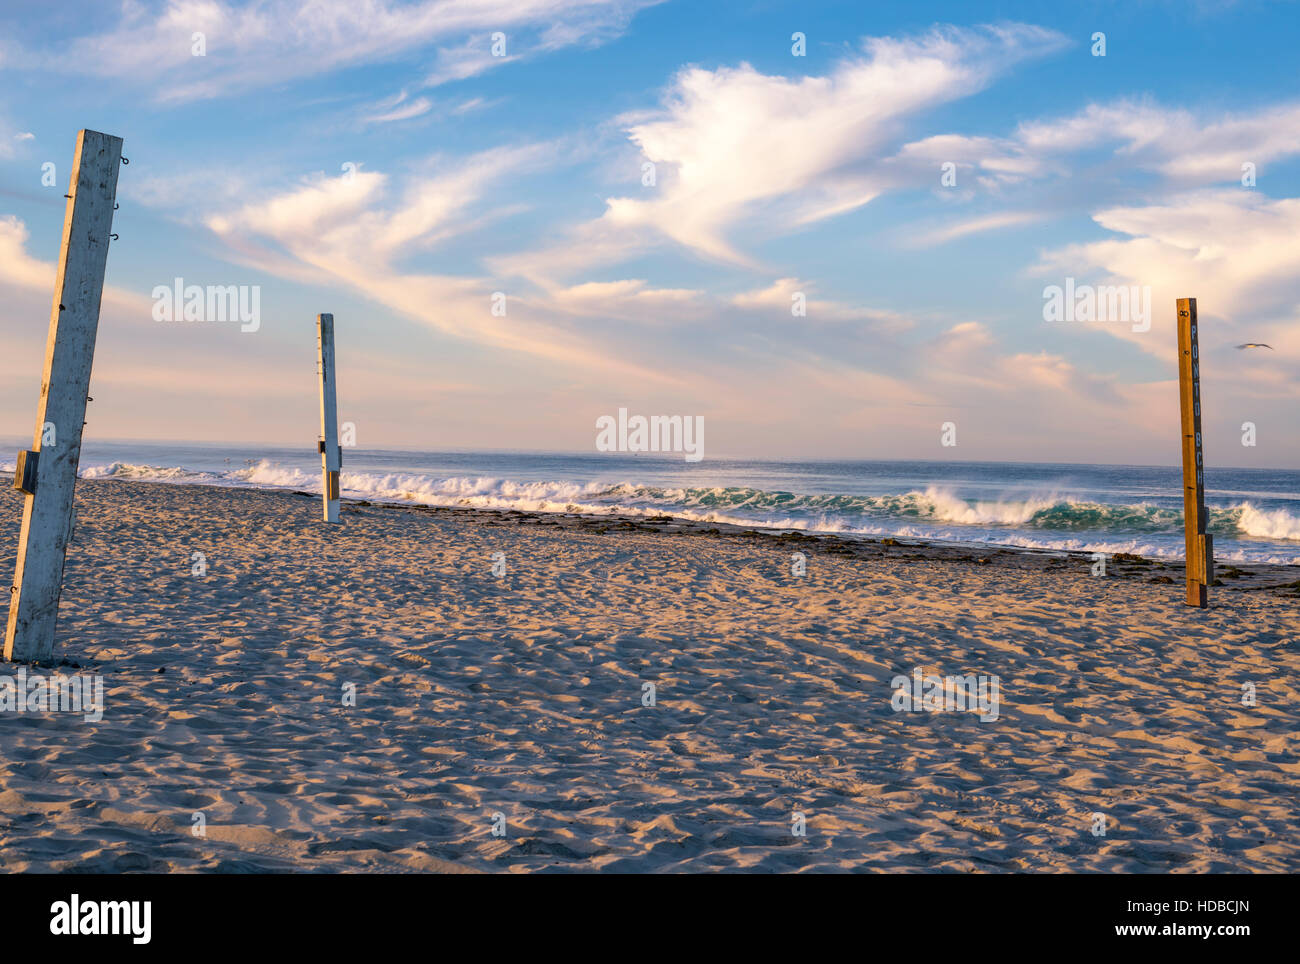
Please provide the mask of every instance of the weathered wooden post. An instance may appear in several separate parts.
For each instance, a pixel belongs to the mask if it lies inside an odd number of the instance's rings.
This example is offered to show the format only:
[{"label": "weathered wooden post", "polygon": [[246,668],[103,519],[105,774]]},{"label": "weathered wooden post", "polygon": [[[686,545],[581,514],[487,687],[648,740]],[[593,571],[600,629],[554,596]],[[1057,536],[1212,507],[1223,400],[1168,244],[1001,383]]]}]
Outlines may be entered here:
[{"label": "weathered wooden post", "polygon": [[318,340],[318,361],[320,381],[321,437],[319,443],[323,469],[324,521],[331,523],[339,523],[339,481],[341,465],[341,452],[338,440],[337,405],[334,322],[333,314],[319,314],[317,318]]},{"label": "weathered wooden post", "polygon": [[1208,588],[1213,581],[1212,536],[1205,531],[1208,513],[1204,504],[1204,492],[1199,351],[1196,299],[1182,298],[1176,302],[1178,332],[1185,532],[1187,604],[1204,608],[1208,606]]},{"label": "weathered wooden post", "polygon": [[85,129],[78,133],[55,286],[33,447],[19,453],[13,486],[26,493],[3,653],[7,660],[43,660],[51,657],[67,546],[71,535],[74,498],[84,422],[123,144],[122,138]]}]

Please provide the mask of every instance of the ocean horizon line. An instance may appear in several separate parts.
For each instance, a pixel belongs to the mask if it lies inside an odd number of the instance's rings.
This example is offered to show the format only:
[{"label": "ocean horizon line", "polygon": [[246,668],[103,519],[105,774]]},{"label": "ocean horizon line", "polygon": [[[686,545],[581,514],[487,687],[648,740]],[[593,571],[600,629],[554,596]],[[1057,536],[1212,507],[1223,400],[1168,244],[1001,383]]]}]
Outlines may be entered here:
[{"label": "ocean horizon line", "polygon": [[[736,463],[751,462],[782,464],[872,464],[913,463],[922,465],[1011,466],[1158,469],[1181,469],[1180,462],[1140,462],[1044,461],[1021,459],[940,459],[899,456],[858,457],[848,456],[829,456],[708,454],[703,461]],[[433,447],[383,445],[350,447],[354,452],[438,455],[455,456],[459,455],[544,456],[550,457],[589,458],[614,462],[654,461],[679,462],[681,457],[673,453],[655,452],[608,452],[596,450],[509,448]],[[251,448],[316,451],[315,440],[304,442],[269,442],[234,440],[161,439],[125,437],[104,437],[85,440],[83,444],[125,445],[188,446],[196,448]],[[1265,466],[1210,462],[1205,467],[1207,472],[1226,471],[1297,472],[1300,466],[1271,465]],[[0,435],[0,445],[26,447],[25,435]],[[5,461],[5,453],[0,449],[0,463]]]}]

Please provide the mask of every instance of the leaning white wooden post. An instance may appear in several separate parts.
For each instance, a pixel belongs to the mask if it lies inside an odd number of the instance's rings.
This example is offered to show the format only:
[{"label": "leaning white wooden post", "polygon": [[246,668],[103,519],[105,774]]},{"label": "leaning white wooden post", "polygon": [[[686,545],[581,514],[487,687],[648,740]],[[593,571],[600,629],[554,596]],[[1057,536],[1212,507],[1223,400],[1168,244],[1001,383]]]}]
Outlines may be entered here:
[{"label": "leaning white wooden post", "polygon": [[71,534],[75,488],[123,141],[120,137],[83,129],[78,135],[56,279],[33,448],[19,453],[13,486],[26,493],[3,655],[9,660],[45,660],[52,654],[66,550]]},{"label": "leaning white wooden post", "polygon": [[319,314],[317,318],[318,338],[318,361],[320,381],[321,436],[319,446],[322,457],[323,481],[324,522],[339,523],[339,480],[341,465],[341,453],[338,441],[334,322],[332,314]]}]

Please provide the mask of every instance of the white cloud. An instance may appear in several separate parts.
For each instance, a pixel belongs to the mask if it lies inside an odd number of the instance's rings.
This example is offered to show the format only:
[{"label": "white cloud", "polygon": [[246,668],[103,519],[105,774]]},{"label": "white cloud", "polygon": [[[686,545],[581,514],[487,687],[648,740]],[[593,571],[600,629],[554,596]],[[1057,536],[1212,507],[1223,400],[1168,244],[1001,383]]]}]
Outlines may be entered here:
[{"label": "white cloud", "polygon": [[406,91],[402,91],[400,94],[372,106],[369,113],[363,117],[363,123],[372,124],[392,123],[412,119],[426,114],[433,108],[433,101],[427,97],[409,98]]},{"label": "white cloud", "polygon": [[1041,219],[1044,215],[1034,212],[1012,211],[1003,213],[977,217],[951,224],[922,235],[915,239],[915,243],[921,246],[937,245],[979,233],[1024,225]]},{"label": "white cloud", "polygon": [[19,145],[34,139],[34,134],[17,130],[9,123],[4,114],[0,112],[0,159],[11,159],[17,155]]},{"label": "white cloud", "polygon": [[741,221],[774,216],[791,228],[856,208],[871,201],[890,181],[878,160],[898,133],[902,118],[978,91],[1013,62],[1057,49],[1063,42],[1058,34],[1033,26],[1015,25],[975,30],[941,29],[914,40],[868,39],[864,56],[846,59],[825,76],[790,78],[763,74],[748,65],[713,71],[690,67],[676,77],[662,109],[631,124],[628,134],[649,160],[660,166],[658,197],[650,198],[610,198],[604,221],[624,229],[648,228],[711,258],[740,263],[748,261],[728,239],[728,231]]},{"label": "white cloud", "polygon": [[1258,340],[1272,345],[1276,353],[1232,356],[1234,370],[1244,371],[1282,362],[1291,366],[1300,361],[1300,198],[1271,199],[1257,192],[1238,188],[1191,192],[1154,205],[1109,208],[1094,215],[1098,225],[1125,237],[1069,246],[1046,253],[1036,271],[1045,275],[1076,277],[1081,282],[1099,277],[1105,282],[1152,287],[1153,324],[1149,332],[1133,332],[1128,325],[1100,325],[1101,330],[1133,342],[1149,352],[1172,361],[1174,299],[1196,296],[1202,323],[1200,341],[1206,351],[1228,351],[1233,344]]},{"label": "white cloud", "polygon": [[[658,381],[675,381],[675,376],[629,362],[589,344],[585,338],[557,323],[555,306],[524,293],[506,292],[506,317],[492,314],[492,299],[500,283],[488,278],[409,272],[402,263],[480,223],[486,215],[468,216],[492,182],[553,155],[547,144],[496,150],[469,157],[445,174],[411,179],[395,202],[389,195],[389,176],[361,170],[349,177],[317,177],[293,190],[208,219],[208,225],[243,260],[287,277],[345,286],[404,315],[440,331],[468,341],[604,371]],[[568,299],[580,306],[584,292],[578,291]]]},{"label": "white cloud", "polygon": [[592,264],[616,262],[667,239],[708,258],[752,267],[752,260],[735,246],[731,236],[741,226],[760,226],[765,234],[783,233],[860,207],[899,182],[898,165],[889,157],[907,119],[937,105],[976,93],[1015,62],[1060,48],[1065,41],[1059,34],[1033,26],[1017,24],[973,29],[941,28],[915,39],[872,38],[865,41],[863,54],[844,59],[826,75],[791,78],[761,73],[748,64],[714,70],[687,67],[674,78],[659,109],[623,117],[629,139],[656,168],[656,185],[635,197],[609,197],[603,217],[575,228],[568,239],[547,249],[496,259],[497,268],[541,283]]},{"label": "white cloud", "polygon": [[55,277],[54,265],[31,257],[26,250],[28,231],[25,224],[16,216],[0,216],[0,280],[25,288],[52,288]]},{"label": "white cloud", "polygon": [[1207,113],[1163,108],[1153,103],[1126,100],[1106,105],[1093,105],[1066,119],[1022,124],[1014,138],[1022,150],[1038,156],[1079,153],[1118,143],[1117,153],[1137,166],[1186,183],[1207,184],[1239,181],[1245,161],[1259,165],[1300,154],[1300,103],[1286,103],[1248,112],[1212,116]]},{"label": "white cloud", "polygon": [[[1138,170],[1158,176],[1155,186],[1146,186],[1149,195],[1182,193],[1193,187],[1241,183],[1244,163],[1255,165],[1257,179],[1264,177],[1269,163],[1300,155],[1300,103],[1289,103],[1233,114],[1166,108],[1149,101],[1122,100],[1103,105],[1094,104],[1066,117],[1022,123],[1010,137],[940,134],[907,144],[888,163],[896,168],[899,183],[928,187],[942,199],[959,205],[982,196],[999,205],[1012,198],[1018,209],[986,213],[918,234],[909,241],[923,245],[941,244],[964,236],[1059,215],[1068,210],[1092,210],[1114,197]],[[938,189],[940,165],[950,162],[956,166],[956,186]],[[1049,193],[1045,185],[1069,183],[1069,191]]]},{"label": "white cloud", "polygon": [[699,323],[706,320],[711,301],[705,293],[693,289],[651,287],[644,279],[626,279],[608,282],[588,282],[568,287],[552,289],[546,293],[546,304],[554,310],[581,317],[611,319],[664,326],[690,322]]},{"label": "white cloud", "polygon": [[905,145],[896,161],[920,163],[928,170],[946,160],[980,173],[983,185],[990,188],[1031,179],[1072,176],[1094,152],[1123,160],[1125,172],[1135,169],[1160,174],[1176,189],[1240,181],[1244,162],[1262,167],[1270,162],[1300,155],[1300,103],[1286,103],[1231,115],[1166,108],[1149,101],[1120,100],[1109,104],[1093,104],[1068,117],[1022,123],[1010,137],[939,135]]},{"label": "white cloud", "polygon": [[[813,282],[796,278],[780,278],[764,288],[748,290],[732,296],[728,303],[747,312],[761,312],[782,320],[798,318],[798,326],[853,322],[870,325],[877,333],[898,333],[914,327],[913,319],[900,313],[862,307],[832,300],[814,297],[816,286]],[[796,295],[802,295],[804,314],[795,317],[793,310]]]},{"label": "white cloud", "polygon": [[[149,7],[128,3],[119,22],[107,32],[79,37],[60,50],[16,53],[12,58],[17,65],[69,70],[153,85],[158,101],[183,102],[251,90],[363,64],[391,61],[434,46],[442,50],[426,85],[466,77],[504,61],[490,56],[490,34],[496,31],[507,32],[514,57],[574,44],[599,42],[621,33],[638,10],[659,0],[421,0],[405,3],[389,0],[261,0],[241,4],[227,0],[167,0]],[[195,33],[204,34],[205,56],[192,54]],[[555,24],[563,22],[572,28],[559,32]]]},{"label": "white cloud", "polygon": [[[25,223],[15,215],[0,216],[0,283],[34,293],[48,303],[52,299],[56,277],[56,267],[54,262],[33,257],[28,251],[29,233]],[[148,311],[149,301],[141,296],[111,285],[104,285],[102,302],[129,311]]]},{"label": "white cloud", "polygon": [[[97,339],[88,430],[94,437],[229,438],[232,424],[239,424],[246,440],[281,441],[299,436],[303,424],[311,424],[316,398],[310,363],[302,367],[302,339],[284,336],[272,319],[254,336],[227,325],[158,323],[152,319],[152,297],[111,285],[105,285]],[[15,217],[0,217],[0,342],[0,434],[28,433],[38,396],[56,265],[33,255],[26,225]],[[402,411],[409,419],[439,406],[445,409],[485,393],[481,378],[452,380],[431,371],[426,359],[374,349],[365,338],[349,338],[343,401],[351,413],[365,412],[372,432],[382,423],[384,400],[399,394],[406,403]],[[415,431],[408,421],[401,428],[408,435]]]}]

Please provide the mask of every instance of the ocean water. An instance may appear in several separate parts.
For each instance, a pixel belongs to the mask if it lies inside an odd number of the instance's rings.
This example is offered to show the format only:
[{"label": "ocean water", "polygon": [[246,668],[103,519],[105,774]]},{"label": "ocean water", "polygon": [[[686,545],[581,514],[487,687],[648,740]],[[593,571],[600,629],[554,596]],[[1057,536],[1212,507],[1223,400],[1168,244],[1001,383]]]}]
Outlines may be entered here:
[{"label": "ocean water", "polygon": [[[688,464],[680,456],[516,453],[447,453],[345,449],[341,486],[345,497],[481,508],[655,515],[815,532],[902,536],[1036,548],[1139,553],[1156,557],[1183,558],[1181,472],[1174,467],[902,461],[782,461],[711,459]],[[314,448],[88,442],[82,450],[81,475],[88,478],[321,491],[320,462]],[[1300,470],[1206,469],[1206,497],[1218,560],[1300,564]],[[0,454],[0,468],[13,471],[13,457]],[[15,452],[23,443],[14,439],[5,452]]]}]

